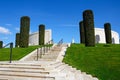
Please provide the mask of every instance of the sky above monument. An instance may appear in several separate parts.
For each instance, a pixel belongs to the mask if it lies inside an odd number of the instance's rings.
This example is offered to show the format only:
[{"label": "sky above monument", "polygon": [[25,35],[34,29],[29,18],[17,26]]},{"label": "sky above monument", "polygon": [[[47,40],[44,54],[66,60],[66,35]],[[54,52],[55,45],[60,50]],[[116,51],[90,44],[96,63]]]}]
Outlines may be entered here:
[{"label": "sky above monument", "polygon": [[80,42],[79,27],[79,22],[83,19],[82,15],[83,11],[89,9],[93,11],[94,15],[94,24],[96,28],[104,28],[104,23],[108,22],[111,23],[111,27],[112,29],[120,34],[120,1],[118,0],[0,0],[0,40],[1,40],[6,44],[10,42],[15,42],[15,37],[16,33],[18,33],[20,29],[20,18],[23,16],[29,16],[31,20],[30,21],[30,33],[36,32],[38,31],[38,27],[40,24],[44,24],[46,27],[46,29],[51,29],[52,31],[52,37],[55,43],[56,43],[61,39],[63,38],[63,41],[66,42],[70,43],[71,42],[73,38],[76,43],[78,43]]}]

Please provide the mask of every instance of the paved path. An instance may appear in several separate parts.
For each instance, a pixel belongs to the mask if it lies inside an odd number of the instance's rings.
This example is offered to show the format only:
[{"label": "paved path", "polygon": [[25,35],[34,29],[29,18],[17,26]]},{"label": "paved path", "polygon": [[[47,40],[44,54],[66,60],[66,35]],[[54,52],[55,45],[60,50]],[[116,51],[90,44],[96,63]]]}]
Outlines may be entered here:
[{"label": "paved path", "polygon": [[[81,70],[75,70],[77,69],[73,68],[70,66],[64,63],[62,63],[62,60],[66,50],[67,46],[67,44],[62,44],[64,45],[58,46],[56,45],[52,47],[50,51],[49,51],[43,55],[41,56],[43,57],[38,59],[37,58],[37,50],[34,51],[30,54],[19,61],[15,61],[11,63],[5,62],[0,62],[0,80],[98,80],[97,78],[93,77],[92,76],[80,71]],[[37,59],[37,61],[35,60]]]}]

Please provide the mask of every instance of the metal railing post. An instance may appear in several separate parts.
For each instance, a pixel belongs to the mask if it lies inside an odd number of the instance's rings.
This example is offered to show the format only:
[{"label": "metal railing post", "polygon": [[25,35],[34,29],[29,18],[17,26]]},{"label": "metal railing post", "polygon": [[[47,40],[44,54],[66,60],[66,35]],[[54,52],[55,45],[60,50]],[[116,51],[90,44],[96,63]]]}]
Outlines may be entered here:
[{"label": "metal railing post", "polygon": [[12,53],[13,43],[10,43],[10,64],[12,61]]},{"label": "metal railing post", "polygon": [[44,52],[43,50],[45,56],[45,45],[44,47]]},{"label": "metal railing post", "polygon": [[48,42],[49,46],[48,47],[50,51],[50,41]]},{"label": "metal railing post", "polygon": [[42,48],[40,48],[40,58],[42,58]]},{"label": "metal railing post", "polygon": [[38,62],[38,58],[39,48],[37,48],[37,60]]},{"label": "metal railing post", "polygon": [[63,39],[62,39],[58,42],[57,46],[61,46],[63,43]]}]

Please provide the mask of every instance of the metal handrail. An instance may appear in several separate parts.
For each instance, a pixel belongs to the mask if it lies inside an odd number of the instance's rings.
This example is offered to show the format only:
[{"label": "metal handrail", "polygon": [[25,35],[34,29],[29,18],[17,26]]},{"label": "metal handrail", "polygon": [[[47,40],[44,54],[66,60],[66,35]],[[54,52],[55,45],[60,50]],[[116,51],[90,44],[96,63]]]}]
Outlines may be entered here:
[{"label": "metal handrail", "polygon": [[63,39],[62,39],[58,42],[57,46],[61,46],[59,45],[63,44]]},{"label": "metal handrail", "polygon": [[10,45],[10,56],[9,60],[11,64],[12,60],[12,54],[13,42],[9,43],[2,47],[4,48]]},{"label": "metal handrail", "polygon": [[[42,58],[42,55],[46,55],[44,54],[47,53],[49,50],[50,52],[50,46],[46,46],[48,47],[44,46],[40,48],[37,48],[37,53],[35,59],[37,59],[38,62],[39,58]],[[54,41],[53,40],[49,40],[51,41],[48,41],[48,43],[45,43],[49,45],[50,44]]]}]

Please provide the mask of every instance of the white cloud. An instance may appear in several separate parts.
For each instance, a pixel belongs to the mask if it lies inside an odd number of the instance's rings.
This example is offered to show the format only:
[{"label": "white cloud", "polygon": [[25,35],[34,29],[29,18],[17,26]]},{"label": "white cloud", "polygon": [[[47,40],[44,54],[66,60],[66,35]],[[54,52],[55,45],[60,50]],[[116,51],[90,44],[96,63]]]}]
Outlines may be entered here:
[{"label": "white cloud", "polygon": [[15,29],[16,31],[20,31],[20,28],[16,27]]},{"label": "white cloud", "polygon": [[3,37],[4,40],[7,40],[9,38],[7,37]]},{"label": "white cloud", "polygon": [[32,31],[30,30],[29,34],[32,34]]},{"label": "white cloud", "polygon": [[5,28],[0,26],[0,33],[5,34],[10,34],[12,33],[8,30],[10,29]]},{"label": "white cloud", "polygon": [[64,25],[60,25],[62,26],[71,27],[75,27],[79,25],[70,24],[66,24]]},{"label": "white cloud", "polygon": [[11,26],[12,26],[12,24],[6,24],[4,25]]}]

